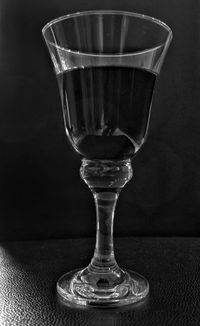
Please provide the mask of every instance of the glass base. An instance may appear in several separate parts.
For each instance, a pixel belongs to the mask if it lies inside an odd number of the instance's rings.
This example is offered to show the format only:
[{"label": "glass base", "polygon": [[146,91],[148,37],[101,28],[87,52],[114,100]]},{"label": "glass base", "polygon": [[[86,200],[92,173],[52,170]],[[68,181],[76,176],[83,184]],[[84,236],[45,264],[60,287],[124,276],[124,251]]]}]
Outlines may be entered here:
[{"label": "glass base", "polygon": [[[118,282],[114,283],[110,281],[109,276],[101,274],[101,279],[98,274],[90,273],[88,278],[88,267],[85,269],[80,269],[71,271],[63,275],[57,282],[57,291],[63,302],[69,305],[75,305],[101,307],[107,308],[126,305],[138,302],[146,297],[149,291],[149,285],[147,280],[142,276],[132,271],[126,270],[120,270],[120,283]],[[116,280],[118,277],[117,273]]]}]

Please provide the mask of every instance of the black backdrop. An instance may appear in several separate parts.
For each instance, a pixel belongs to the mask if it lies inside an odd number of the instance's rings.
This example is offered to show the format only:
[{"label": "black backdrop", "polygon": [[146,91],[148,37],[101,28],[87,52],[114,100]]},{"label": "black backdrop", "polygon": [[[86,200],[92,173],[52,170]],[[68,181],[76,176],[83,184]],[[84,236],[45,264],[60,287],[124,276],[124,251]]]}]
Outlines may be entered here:
[{"label": "black backdrop", "polygon": [[0,4],[0,224],[0,239],[28,239],[95,236],[95,210],[91,193],[79,176],[80,158],[69,148],[65,134],[57,85],[49,57],[41,35],[41,29],[46,22],[61,15],[77,11],[97,9],[115,9],[133,11],[153,16],[166,22],[173,30],[174,38],[164,64],[154,100],[148,140],[133,162],[133,178],[121,193],[117,206],[115,224],[115,235],[139,235],[143,236],[176,235],[200,235],[200,91],[200,21],[199,17],[200,5],[199,0],[122,0],[91,0],[87,1],[77,0],[70,1],[62,0],[2,0]]}]

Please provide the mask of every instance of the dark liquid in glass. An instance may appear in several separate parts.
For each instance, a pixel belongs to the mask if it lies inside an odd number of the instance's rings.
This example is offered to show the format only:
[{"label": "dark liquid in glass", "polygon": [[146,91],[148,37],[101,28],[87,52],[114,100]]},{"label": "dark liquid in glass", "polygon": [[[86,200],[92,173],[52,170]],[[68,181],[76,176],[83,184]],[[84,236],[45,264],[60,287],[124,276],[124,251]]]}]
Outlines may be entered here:
[{"label": "dark liquid in glass", "polygon": [[58,75],[58,79],[61,96],[67,134],[70,141],[74,148],[84,157],[88,159],[102,159],[107,160],[132,158],[143,143],[147,130],[153,91],[157,75],[147,70],[129,67],[111,66],[104,66],[102,67],[90,67],[71,70]]}]

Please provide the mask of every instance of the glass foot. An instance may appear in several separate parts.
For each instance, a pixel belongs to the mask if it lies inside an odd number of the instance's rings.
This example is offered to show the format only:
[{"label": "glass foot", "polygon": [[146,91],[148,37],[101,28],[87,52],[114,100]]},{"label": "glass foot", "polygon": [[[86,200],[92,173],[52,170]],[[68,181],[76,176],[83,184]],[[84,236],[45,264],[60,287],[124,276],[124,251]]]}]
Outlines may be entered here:
[{"label": "glass foot", "polygon": [[89,268],[85,269],[80,269],[69,272],[63,275],[57,282],[57,291],[62,300],[67,304],[75,304],[84,306],[109,307],[121,306],[137,302],[145,298],[149,291],[149,285],[147,280],[142,276],[132,271],[119,269],[118,271],[104,274],[90,272]]}]

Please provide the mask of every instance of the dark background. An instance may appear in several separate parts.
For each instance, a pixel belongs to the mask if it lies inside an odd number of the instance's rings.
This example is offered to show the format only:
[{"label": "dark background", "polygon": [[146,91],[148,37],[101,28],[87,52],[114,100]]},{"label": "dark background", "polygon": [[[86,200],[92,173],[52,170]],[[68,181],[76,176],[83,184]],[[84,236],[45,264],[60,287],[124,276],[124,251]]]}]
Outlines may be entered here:
[{"label": "dark background", "polygon": [[200,71],[199,59],[200,55],[200,4],[198,0],[134,0],[98,0],[82,1],[50,0],[46,1],[36,0],[1,0],[0,5],[0,240],[6,240],[95,236],[95,210],[91,193],[79,176],[80,157],[71,150],[66,139],[57,84],[52,65],[41,34],[41,29],[48,21],[61,15],[77,11],[97,9],[113,9],[133,11],[156,17],[167,23],[173,30],[174,37],[164,64],[154,100],[148,140],[133,161],[133,178],[121,193],[116,210],[115,235],[123,236],[136,235],[146,236],[175,235],[198,236],[200,232]]}]

